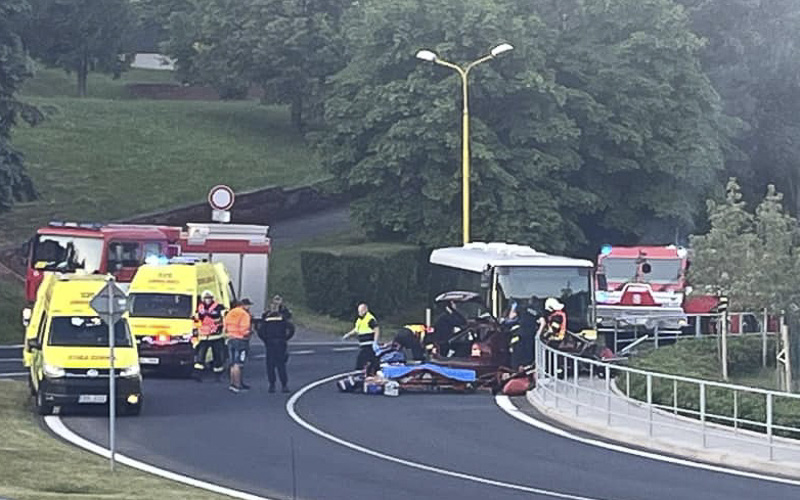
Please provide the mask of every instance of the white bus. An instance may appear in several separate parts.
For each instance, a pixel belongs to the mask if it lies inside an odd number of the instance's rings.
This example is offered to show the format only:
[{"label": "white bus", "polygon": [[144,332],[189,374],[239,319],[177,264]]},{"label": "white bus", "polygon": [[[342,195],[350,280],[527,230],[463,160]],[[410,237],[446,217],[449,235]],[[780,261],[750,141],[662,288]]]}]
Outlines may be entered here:
[{"label": "white bus", "polygon": [[528,246],[500,243],[471,243],[461,247],[440,248],[433,251],[430,257],[431,270],[430,291],[432,297],[448,291],[469,291],[481,293],[484,299],[484,311],[499,319],[507,314],[512,303],[531,304],[534,309],[543,312],[544,301],[549,297],[554,297],[564,303],[571,332],[595,328],[594,308],[593,263],[587,260],[547,254],[539,252]]}]

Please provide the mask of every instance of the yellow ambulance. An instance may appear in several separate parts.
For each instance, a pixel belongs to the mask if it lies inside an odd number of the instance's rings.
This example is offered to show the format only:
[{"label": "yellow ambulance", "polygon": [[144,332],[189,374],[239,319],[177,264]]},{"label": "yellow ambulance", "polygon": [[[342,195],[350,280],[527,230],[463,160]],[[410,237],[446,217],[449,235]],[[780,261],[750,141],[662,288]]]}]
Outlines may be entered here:
[{"label": "yellow ambulance", "polygon": [[129,321],[139,349],[139,361],[143,368],[176,371],[184,375],[190,374],[194,363],[193,338],[196,326],[194,320],[201,294],[207,290],[212,292],[217,302],[228,311],[234,296],[230,279],[223,265],[219,263],[214,264],[192,258],[178,258],[159,264],[145,264],[138,269],[129,289],[130,311]]},{"label": "yellow ambulance", "polygon": [[[109,353],[108,327],[90,306],[89,301],[106,285],[106,277],[101,275],[83,275],[46,273],[38,292],[33,308],[25,313],[26,332],[23,353],[25,366],[29,369],[29,381],[37,413],[47,415],[57,406],[109,404],[109,377],[111,365]],[[116,399],[122,413],[139,415],[142,403],[142,382],[137,350],[124,316],[115,323],[115,369]]]}]

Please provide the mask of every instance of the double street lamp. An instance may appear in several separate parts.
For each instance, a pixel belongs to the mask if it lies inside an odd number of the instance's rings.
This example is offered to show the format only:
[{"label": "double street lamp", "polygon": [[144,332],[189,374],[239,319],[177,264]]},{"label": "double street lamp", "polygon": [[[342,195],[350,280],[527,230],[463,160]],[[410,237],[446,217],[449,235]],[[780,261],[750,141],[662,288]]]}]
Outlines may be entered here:
[{"label": "double street lamp", "polygon": [[462,202],[463,224],[463,242],[465,246],[470,240],[470,165],[468,87],[468,77],[470,70],[479,64],[490,60],[513,49],[513,46],[507,43],[503,43],[492,48],[488,54],[463,66],[440,59],[436,53],[430,50],[419,50],[415,56],[419,59],[453,69],[458,73],[462,81],[463,105],[462,128]]}]

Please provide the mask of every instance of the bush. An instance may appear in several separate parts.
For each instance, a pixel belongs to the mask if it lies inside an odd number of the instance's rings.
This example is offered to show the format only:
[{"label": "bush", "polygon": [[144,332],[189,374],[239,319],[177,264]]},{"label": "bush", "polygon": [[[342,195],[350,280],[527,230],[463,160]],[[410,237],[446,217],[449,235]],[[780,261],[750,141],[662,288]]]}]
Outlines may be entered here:
[{"label": "bush", "polygon": [[[716,339],[687,339],[632,359],[630,365],[638,369],[707,380],[721,381]],[[746,394],[739,392],[736,411],[734,412],[734,391],[724,388],[706,387],[706,409],[708,413],[731,418],[736,414],[738,419],[764,423],[766,418],[766,397],[759,394]],[[695,384],[659,379],[653,379],[652,400],[654,404],[672,407],[676,392],[678,406],[686,416],[698,417],[685,411],[699,412],[699,387]],[[755,374],[761,370],[761,340],[758,336],[730,337],[728,348],[729,369],[732,376],[742,376]],[[774,423],[779,426],[800,427],[800,402],[793,399],[776,396],[774,403]],[[646,377],[641,375],[630,375],[631,397],[645,402],[647,398]],[[741,427],[760,432],[765,432],[765,427],[741,423]],[[796,438],[800,437],[794,433],[776,429],[776,434]],[[774,339],[769,339],[768,349],[774,353]],[[618,385],[625,387],[625,376],[621,375]],[[724,419],[717,423],[732,424]]]},{"label": "bush", "polygon": [[364,245],[336,247],[301,251],[301,266],[307,305],[318,312],[341,318],[352,318],[358,302],[366,302],[378,316],[387,314],[403,307],[420,296],[424,292],[421,283],[421,249],[414,246],[383,243],[369,243]]}]

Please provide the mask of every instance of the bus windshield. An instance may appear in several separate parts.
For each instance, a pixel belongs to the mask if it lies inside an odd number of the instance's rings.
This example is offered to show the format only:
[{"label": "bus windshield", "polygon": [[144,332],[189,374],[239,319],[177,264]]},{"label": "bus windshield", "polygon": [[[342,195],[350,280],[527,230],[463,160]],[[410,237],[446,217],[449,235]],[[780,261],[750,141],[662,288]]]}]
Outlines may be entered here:
[{"label": "bus windshield", "polygon": [[186,319],[191,318],[193,314],[192,305],[192,296],[180,294],[160,293],[130,293],[131,306],[130,317],[136,317],[159,318],[169,318]]},{"label": "bus windshield", "polygon": [[[682,261],[679,259],[647,259],[646,261],[651,267],[650,273],[642,274],[641,280],[646,282],[661,283],[677,283],[680,279],[682,268]],[[608,282],[626,282],[635,280],[637,276],[637,259],[633,258],[607,257],[602,260],[602,267]]]},{"label": "bus windshield", "polygon": [[95,238],[61,235],[44,235],[38,235],[34,243],[32,258],[32,265],[42,271],[60,271],[69,272],[77,270],[82,270],[89,274],[101,271],[104,241],[99,238]]},{"label": "bus windshield", "polygon": [[[48,344],[52,346],[105,347],[109,345],[108,325],[98,317],[88,316],[66,316],[62,317],[52,317]],[[114,329],[115,335],[114,339],[116,347],[132,347],[131,338],[127,323],[123,318],[115,322]]]},{"label": "bus windshield", "polygon": [[512,302],[521,303],[543,313],[545,300],[550,297],[558,298],[565,306],[571,332],[593,327],[591,315],[592,310],[591,269],[580,267],[544,267],[510,266],[496,268],[498,290],[499,310],[504,314],[510,307]]}]

